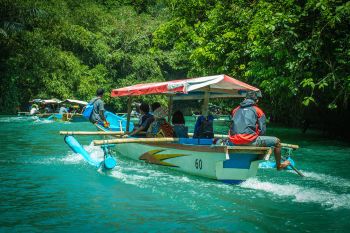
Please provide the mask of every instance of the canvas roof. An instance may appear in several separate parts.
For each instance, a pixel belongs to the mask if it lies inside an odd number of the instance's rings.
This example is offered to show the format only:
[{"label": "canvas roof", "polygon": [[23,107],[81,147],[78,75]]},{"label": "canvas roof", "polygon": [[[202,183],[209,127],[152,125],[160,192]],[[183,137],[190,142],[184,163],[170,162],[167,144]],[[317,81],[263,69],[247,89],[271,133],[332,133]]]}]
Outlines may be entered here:
[{"label": "canvas roof", "polygon": [[202,99],[205,92],[208,92],[210,98],[245,97],[247,91],[257,91],[260,97],[261,93],[259,89],[248,84],[223,74],[219,75],[201,77],[178,80],[174,80],[165,82],[147,83],[124,87],[112,90],[111,95],[112,97],[131,96],[136,96],[154,94],[159,94],[174,95],[174,99]]},{"label": "canvas roof", "polygon": [[86,105],[89,103],[84,101],[71,99],[67,99],[64,101],[63,102],[76,104],[81,105]]}]

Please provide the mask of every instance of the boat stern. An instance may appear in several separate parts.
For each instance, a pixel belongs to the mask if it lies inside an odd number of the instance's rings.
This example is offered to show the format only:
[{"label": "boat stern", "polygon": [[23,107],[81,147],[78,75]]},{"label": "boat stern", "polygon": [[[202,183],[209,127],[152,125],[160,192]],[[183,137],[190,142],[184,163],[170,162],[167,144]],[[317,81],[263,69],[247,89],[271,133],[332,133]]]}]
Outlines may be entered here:
[{"label": "boat stern", "polygon": [[248,179],[252,177],[256,176],[257,172],[259,168],[259,163],[263,160],[267,160],[272,152],[271,148],[261,147],[227,147],[226,152],[226,160],[217,162],[216,165],[216,176],[217,180],[225,183],[234,184],[239,184]]}]

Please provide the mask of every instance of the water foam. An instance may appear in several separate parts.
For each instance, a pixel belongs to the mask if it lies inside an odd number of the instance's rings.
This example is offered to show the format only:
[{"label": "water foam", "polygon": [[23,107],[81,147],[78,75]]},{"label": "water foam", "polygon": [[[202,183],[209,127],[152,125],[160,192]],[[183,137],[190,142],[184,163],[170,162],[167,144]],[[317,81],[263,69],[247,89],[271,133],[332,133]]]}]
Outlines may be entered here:
[{"label": "water foam", "polygon": [[101,147],[99,146],[94,146],[93,142],[92,142],[88,145],[83,146],[86,151],[90,154],[91,158],[93,158],[95,160],[101,160],[101,162],[104,158],[104,153]]},{"label": "water foam", "polygon": [[[59,160],[66,164],[74,164],[85,163],[85,161],[83,157],[80,154],[76,153],[72,152],[74,151],[69,150],[66,156]],[[83,146],[84,148],[90,155],[94,160],[103,160],[104,154],[103,150],[98,146],[94,146],[92,142],[90,145],[87,145]]]},{"label": "water foam", "polygon": [[65,164],[77,164],[82,163],[84,159],[83,158],[83,157],[78,154],[71,151],[69,151],[66,156],[59,160],[61,161]]},{"label": "water foam", "polygon": [[34,122],[36,124],[48,124],[56,122],[53,120],[43,119],[37,118]]},{"label": "water foam", "polygon": [[338,177],[336,177],[320,173],[308,172],[303,172],[306,178],[320,182],[324,184],[329,185],[335,187],[344,187],[349,188],[350,186],[350,181],[346,179]]},{"label": "water foam", "polygon": [[16,117],[10,116],[12,117],[2,117],[0,118],[0,122],[4,123],[17,122],[22,122],[35,121],[39,119],[37,116],[22,116]]},{"label": "water foam", "polygon": [[342,208],[350,209],[350,194],[339,194],[334,192],[326,191],[314,188],[307,188],[292,184],[278,184],[267,182],[263,182],[253,178],[254,179],[249,179],[241,184],[240,187],[245,188],[264,191],[281,197],[292,197],[294,202],[307,203],[315,203],[319,204],[324,207],[331,209],[335,209]]}]

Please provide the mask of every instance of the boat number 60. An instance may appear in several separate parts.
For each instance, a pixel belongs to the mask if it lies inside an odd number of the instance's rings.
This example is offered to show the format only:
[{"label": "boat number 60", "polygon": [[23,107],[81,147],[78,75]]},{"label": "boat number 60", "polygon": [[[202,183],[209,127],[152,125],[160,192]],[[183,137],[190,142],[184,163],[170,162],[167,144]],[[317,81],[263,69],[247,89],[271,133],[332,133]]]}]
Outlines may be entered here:
[{"label": "boat number 60", "polygon": [[195,162],[195,167],[196,169],[200,169],[201,171],[202,167],[202,160],[200,159],[196,159]]}]

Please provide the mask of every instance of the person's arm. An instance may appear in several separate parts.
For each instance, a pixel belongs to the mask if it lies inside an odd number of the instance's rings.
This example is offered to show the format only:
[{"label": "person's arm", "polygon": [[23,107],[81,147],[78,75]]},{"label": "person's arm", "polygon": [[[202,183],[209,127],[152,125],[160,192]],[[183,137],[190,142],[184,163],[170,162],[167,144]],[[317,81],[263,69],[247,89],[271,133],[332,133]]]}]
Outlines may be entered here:
[{"label": "person's arm", "polygon": [[99,100],[100,102],[98,106],[99,108],[99,114],[101,118],[102,121],[106,122],[106,119],[104,114],[105,110],[104,105],[104,103],[101,99]]},{"label": "person's arm", "polygon": [[99,113],[100,116],[103,121],[107,121],[106,120],[104,113],[104,110],[100,110]]},{"label": "person's arm", "polygon": [[145,128],[141,125],[140,127],[129,134],[129,136],[132,136],[137,134],[141,132],[142,130],[143,132]]},{"label": "person's arm", "polygon": [[265,135],[266,131],[266,117],[263,111],[259,108],[255,106],[256,112],[257,112],[258,120],[258,126],[260,133],[260,135]]}]

